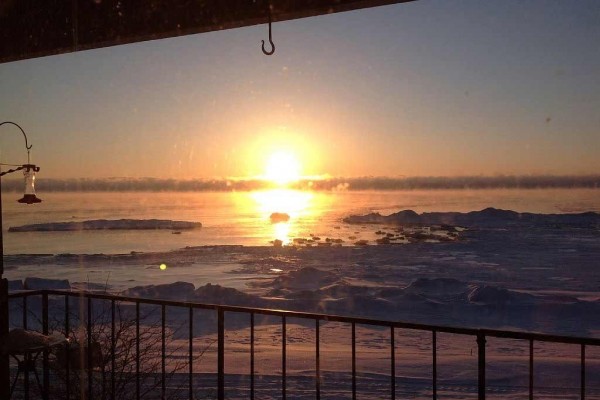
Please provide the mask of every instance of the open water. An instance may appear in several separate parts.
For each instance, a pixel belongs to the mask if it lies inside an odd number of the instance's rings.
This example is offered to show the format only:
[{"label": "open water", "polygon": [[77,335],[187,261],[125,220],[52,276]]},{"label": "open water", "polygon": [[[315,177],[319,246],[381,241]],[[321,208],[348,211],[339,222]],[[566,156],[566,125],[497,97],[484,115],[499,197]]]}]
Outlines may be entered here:
[{"label": "open water", "polygon": [[[18,193],[3,193],[3,225],[5,254],[61,254],[65,253],[88,254],[107,254],[174,250],[188,246],[219,245],[268,245],[276,238],[288,243],[296,237],[307,237],[311,234],[326,237],[347,237],[372,228],[368,227],[345,226],[340,220],[347,215],[374,212],[386,214],[409,208],[418,212],[435,211],[472,211],[490,207],[537,213],[573,213],[589,211],[600,212],[600,189],[555,189],[495,190],[436,190],[355,192],[351,191],[331,192],[304,192],[281,190],[258,192],[213,193],[207,192],[191,193],[157,192],[97,193],[37,193],[45,202],[28,206],[17,203]],[[121,218],[136,219],[167,219],[202,222],[203,228],[176,234],[168,230],[146,231],[95,231],[8,233],[8,227],[37,223]],[[274,211],[290,214],[290,222],[275,224],[271,223],[270,216]]]}]

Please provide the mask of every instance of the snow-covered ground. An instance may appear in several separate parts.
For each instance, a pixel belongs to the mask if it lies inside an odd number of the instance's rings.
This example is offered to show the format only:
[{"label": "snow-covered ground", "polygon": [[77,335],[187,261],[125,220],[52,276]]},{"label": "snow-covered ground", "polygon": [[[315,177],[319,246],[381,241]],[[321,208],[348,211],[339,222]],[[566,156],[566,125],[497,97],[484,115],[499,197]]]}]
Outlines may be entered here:
[{"label": "snow-covered ground", "polygon": [[[68,280],[69,287],[99,289],[135,296],[304,311],[453,326],[484,327],[600,338],[600,217],[592,212],[578,216],[520,216],[499,210],[486,210],[470,220],[464,216],[425,221],[409,221],[427,225],[410,225],[399,219],[369,216],[348,221],[373,230],[376,237],[402,237],[414,240],[391,240],[389,244],[360,246],[310,245],[305,241],[290,247],[252,247],[234,246],[192,247],[170,252],[115,255],[15,255],[6,257],[6,275],[14,281],[29,276]],[[476,345],[473,338],[441,334],[438,340],[439,392],[447,398],[474,398],[476,394],[477,368]],[[579,346],[536,345],[535,382],[539,398],[576,398],[579,393]],[[490,397],[527,397],[528,343],[490,338],[488,342],[488,380]],[[426,397],[431,388],[431,334],[399,330],[395,334],[398,396]],[[361,398],[383,398],[389,390],[389,331],[360,326],[357,331],[358,388]],[[346,397],[350,388],[350,326],[327,322],[321,327],[323,390],[331,398]],[[292,320],[287,327],[290,398],[314,397],[314,325]],[[277,380],[281,367],[281,329],[277,321],[270,319],[257,327],[257,371],[266,397],[279,397]],[[249,367],[249,322],[232,315],[228,319],[226,368],[230,379],[240,379],[234,390],[243,398]],[[587,372],[588,398],[600,398],[600,348],[587,350]],[[214,339],[214,315],[199,316],[196,324],[198,350]],[[216,365],[213,345],[196,367],[200,379],[212,380]],[[45,283],[30,281],[27,286],[42,287]],[[439,231],[451,240],[439,240]],[[171,319],[177,320],[178,311],[172,311]]]}]

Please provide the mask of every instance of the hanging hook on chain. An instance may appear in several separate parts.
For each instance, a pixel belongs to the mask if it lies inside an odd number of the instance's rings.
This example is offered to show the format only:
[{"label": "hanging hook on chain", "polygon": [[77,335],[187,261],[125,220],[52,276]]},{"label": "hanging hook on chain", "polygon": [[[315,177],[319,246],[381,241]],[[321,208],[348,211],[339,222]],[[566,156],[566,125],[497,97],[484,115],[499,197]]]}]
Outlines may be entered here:
[{"label": "hanging hook on chain", "polygon": [[271,8],[269,4],[269,10],[268,14],[269,22],[269,42],[271,46],[271,50],[267,51],[265,48],[265,42],[264,40],[260,41],[262,42],[262,50],[265,55],[272,55],[275,51],[275,46],[272,39],[272,23]]}]

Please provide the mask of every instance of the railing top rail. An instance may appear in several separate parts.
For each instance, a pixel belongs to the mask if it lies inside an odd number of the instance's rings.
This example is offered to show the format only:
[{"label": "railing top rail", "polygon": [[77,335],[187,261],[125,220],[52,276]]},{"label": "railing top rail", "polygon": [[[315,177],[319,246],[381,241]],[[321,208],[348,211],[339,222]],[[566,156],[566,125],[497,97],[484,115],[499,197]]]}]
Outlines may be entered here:
[{"label": "railing top rail", "polygon": [[67,296],[96,299],[164,306],[216,310],[231,312],[277,316],[281,317],[318,320],[333,322],[352,323],[356,324],[406,329],[475,336],[482,335],[486,337],[491,337],[508,339],[542,341],[546,342],[600,346],[600,338],[580,337],[517,331],[458,327],[385,320],[305,312],[237,306],[193,302],[156,299],[151,299],[81,291],[59,290],[33,290],[10,293],[8,298],[18,298],[43,295],[56,296]]}]

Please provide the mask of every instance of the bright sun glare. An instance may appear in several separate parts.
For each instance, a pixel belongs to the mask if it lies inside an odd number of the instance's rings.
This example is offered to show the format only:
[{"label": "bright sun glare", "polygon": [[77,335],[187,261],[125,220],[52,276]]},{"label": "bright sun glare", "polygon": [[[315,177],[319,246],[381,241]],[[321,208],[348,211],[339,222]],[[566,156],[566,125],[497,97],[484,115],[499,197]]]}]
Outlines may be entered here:
[{"label": "bright sun glare", "polygon": [[265,173],[265,178],[280,185],[284,185],[296,181],[300,179],[300,164],[294,154],[288,152],[280,151],[271,155],[267,161]]}]

